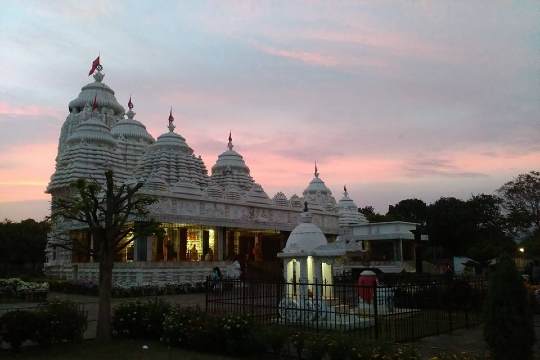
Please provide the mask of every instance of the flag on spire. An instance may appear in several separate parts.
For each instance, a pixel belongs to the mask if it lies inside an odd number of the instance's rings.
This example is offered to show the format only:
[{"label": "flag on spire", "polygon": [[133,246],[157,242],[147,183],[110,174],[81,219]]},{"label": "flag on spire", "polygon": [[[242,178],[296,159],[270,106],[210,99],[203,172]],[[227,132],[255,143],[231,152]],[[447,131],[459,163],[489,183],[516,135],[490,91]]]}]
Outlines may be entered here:
[{"label": "flag on spire", "polygon": [[229,143],[232,142],[232,132],[230,131],[228,139]]},{"label": "flag on spire", "polygon": [[128,107],[129,109],[133,109],[134,106],[132,102],[131,95],[128,102]]},{"label": "flag on spire", "polygon": [[98,108],[97,99],[97,94],[96,94],[93,101],[92,106],[92,112],[96,110]]},{"label": "flag on spire", "polygon": [[347,188],[345,184],[344,187],[344,192],[347,193]]},{"label": "flag on spire", "polygon": [[100,67],[100,56],[98,56],[92,63],[91,69],[90,70],[88,76],[92,75],[98,67],[99,65]]},{"label": "flag on spire", "polygon": [[319,174],[316,161],[315,160],[315,164],[314,173],[315,177],[317,177],[318,179]]}]

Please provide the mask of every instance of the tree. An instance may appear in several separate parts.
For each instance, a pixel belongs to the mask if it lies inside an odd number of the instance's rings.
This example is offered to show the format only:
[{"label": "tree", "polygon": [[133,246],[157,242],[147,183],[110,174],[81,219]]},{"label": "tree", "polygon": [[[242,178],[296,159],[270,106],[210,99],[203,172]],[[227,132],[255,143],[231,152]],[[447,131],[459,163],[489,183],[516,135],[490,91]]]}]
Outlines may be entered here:
[{"label": "tree", "polygon": [[471,197],[466,203],[470,217],[469,222],[471,226],[466,245],[466,255],[479,261],[483,262],[500,256],[504,253],[511,254],[515,253],[516,244],[505,231],[506,221],[504,216],[501,212],[501,207],[502,199],[495,195],[479,194]]},{"label": "tree", "polygon": [[404,221],[413,222],[421,224],[425,224],[427,217],[427,206],[424,201],[417,199],[405,199],[394,205],[390,205],[387,213],[385,217],[394,221]]},{"label": "tree", "polygon": [[373,206],[366,206],[362,208],[359,208],[358,211],[364,215],[369,222],[382,222],[387,221],[386,216],[375,212]]},{"label": "tree", "polygon": [[52,209],[52,220],[69,220],[87,226],[93,239],[95,248],[95,256],[99,263],[99,304],[97,324],[97,339],[102,340],[109,340],[111,336],[111,306],[112,274],[115,255],[131,243],[125,237],[131,233],[145,234],[155,230],[157,224],[152,221],[135,221],[146,219],[149,214],[148,207],[157,200],[137,193],[143,184],[139,183],[132,185],[124,184],[115,187],[113,171],[105,171],[105,187],[96,181],[88,181],[84,179],[80,179],[71,185],[71,196],[53,198]]},{"label": "tree", "polygon": [[427,217],[427,227],[431,245],[435,247],[442,247],[451,253],[451,255],[464,255],[466,250],[466,245],[471,233],[471,217],[466,202],[452,197],[446,198],[444,197],[429,205]]},{"label": "tree", "polygon": [[502,198],[502,204],[504,208],[508,213],[508,218],[514,231],[533,230],[540,229],[540,171],[532,171],[526,174],[520,174],[515,179],[504,184],[498,191]]},{"label": "tree", "polygon": [[0,273],[6,276],[14,274],[29,273],[33,274],[41,272],[42,267],[45,257],[45,248],[47,240],[47,236],[50,226],[48,221],[37,222],[32,219],[28,219],[17,222],[13,222],[7,219],[0,223]]},{"label": "tree", "polygon": [[484,337],[495,360],[520,359],[530,359],[532,354],[532,346],[535,341],[533,318],[528,300],[527,291],[512,259],[508,255],[499,259],[494,272],[490,275],[485,310]]}]

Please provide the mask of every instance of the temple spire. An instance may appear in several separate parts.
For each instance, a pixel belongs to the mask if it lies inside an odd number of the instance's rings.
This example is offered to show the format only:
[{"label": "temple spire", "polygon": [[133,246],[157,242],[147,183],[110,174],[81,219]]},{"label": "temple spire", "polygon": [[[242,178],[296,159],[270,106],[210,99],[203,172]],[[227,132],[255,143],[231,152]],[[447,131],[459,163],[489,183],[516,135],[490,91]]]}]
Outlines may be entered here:
[{"label": "temple spire", "polygon": [[133,119],[135,114],[134,110],[133,112],[134,105],[132,101],[131,95],[128,102],[128,109],[127,115],[128,119]]},{"label": "temple spire", "polygon": [[233,149],[232,138],[232,132],[230,131],[228,139],[228,144],[227,146],[229,150],[232,150]]},{"label": "temple spire", "polygon": [[314,171],[314,175],[317,179],[319,176],[319,174],[317,166],[317,162],[315,161]]},{"label": "temple spire", "polygon": [[168,128],[170,132],[173,132],[175,128],[175,125],[173,124],[174,120],[174,118],[172,114],[172,105],[171,107],[169,117],[168,119],[169,123]]}]

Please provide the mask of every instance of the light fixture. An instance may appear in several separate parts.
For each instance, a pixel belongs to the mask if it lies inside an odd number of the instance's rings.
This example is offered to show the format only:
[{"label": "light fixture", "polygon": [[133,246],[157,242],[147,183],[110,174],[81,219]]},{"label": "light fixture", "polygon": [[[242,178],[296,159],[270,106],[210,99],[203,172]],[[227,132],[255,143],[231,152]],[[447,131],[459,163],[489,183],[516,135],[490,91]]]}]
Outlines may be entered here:
[{"label": "light fixture", "polygon": [[524,247],[520,247],[519,250],[522,254],[523,253],[525,252],[525,248]]}]

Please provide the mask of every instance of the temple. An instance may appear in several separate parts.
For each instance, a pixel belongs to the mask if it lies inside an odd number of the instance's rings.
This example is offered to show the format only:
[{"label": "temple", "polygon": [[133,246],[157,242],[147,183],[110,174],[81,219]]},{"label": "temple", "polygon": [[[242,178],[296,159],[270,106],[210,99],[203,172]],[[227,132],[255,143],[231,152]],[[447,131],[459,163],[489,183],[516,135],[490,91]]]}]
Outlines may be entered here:
[{"label": "temple", "polygon": [[[316,165],[313,177],[301,195],[292,195],[289,199],[282,191],[270,197],[253,177],[243,157],[235,148],[231,134],[209,172],[201,157],[197,155],[177,128],[171,108],[164,133],[155,139],[135,116],[133,101],[129,99],[127,112],[117,100],[114,91],[103,82],[104,74],[100,65],[93,75],[94,81],[82,87],[80,94],[68,104],[69,113],[61,129],[55,170],[46,191],[53,197],[69,196],[71,183],[81,178],[92,179],[102,183],[106,169],[113,169],[116,183],[132,184],[142,182],[141,192],[159,199],[148,216],[161,223],[165,236],[126,237],[126,246],[117,257],[114,270],[114,283],[120,285],[201,281],[217,265],[227,274],[234,260],[238,260],[251,276],[266,276],[270,274],[282,274],[282,263],[277,254],[286,248],[289,234],[308,215],[302,215],[305,202],[309,209],[309,222],[319,229],[328,242],[326,251],[342,254],[339,260],[334,262],[333,272],[356,268],[376,268],[391,272],[414,269],[415,251],[414,231],[416,224],[402,222],[368,223],[345,189],[338,203],[322,179]],[[54,223],[48,237],[45,270],[51,276],[79,280],[98,281],[98,268],[90,252],[74,251],[73,243],[91,250],[94,244],[89,232],[82,224],[65,220]],[[311,248],[309,239],[303,242]]]}]

